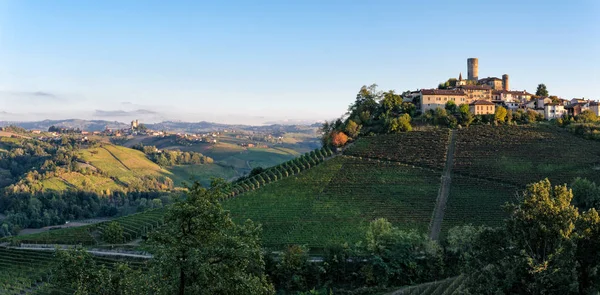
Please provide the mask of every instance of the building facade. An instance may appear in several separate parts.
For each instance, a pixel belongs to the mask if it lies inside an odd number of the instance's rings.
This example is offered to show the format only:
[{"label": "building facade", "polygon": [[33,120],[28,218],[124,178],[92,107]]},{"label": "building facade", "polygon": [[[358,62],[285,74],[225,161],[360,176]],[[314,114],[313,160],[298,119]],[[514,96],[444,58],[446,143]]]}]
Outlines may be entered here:
[{"label": "building facade", "polygon": [[472,113],[476,115],[485,115],[494,114],[496,109],[496,105],[493,103],[489,101],[483,100],[476,100],[469,104],[469,108],[471,112]]},{"label": "building facade", "polygon": [[547,120],[562,118],[567,112],[564,106],[564,105],[557,103],[548,103],[544,105],[544,118]]},{"label": "building facade", "polygon": [[453,90],[431,89],[422,89],[419,94],[417,98],[417,109],[424,113],[430,110],[434,110],[437,108],[445,108],[446,103],[450,101],[454,102],[457,105],[465,104],[469,104],[471,101],[467,96],[464,91],[455,89]]},{"label": "building facade", "polygon": [[477,100],[484,100],[491,101],[492,99],[492,88],[488,85],[462,85],[464,86],[460,86],[456,89],[462,90],[466,93],[467,97],[472,101]]}]

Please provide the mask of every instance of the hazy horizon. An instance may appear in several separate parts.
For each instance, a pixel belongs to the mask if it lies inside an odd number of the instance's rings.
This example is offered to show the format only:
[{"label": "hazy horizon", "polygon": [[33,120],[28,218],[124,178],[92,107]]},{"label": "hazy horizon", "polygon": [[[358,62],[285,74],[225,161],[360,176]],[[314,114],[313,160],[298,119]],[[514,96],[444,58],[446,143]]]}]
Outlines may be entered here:
[{"label": "hazy horizon", "polygon": [[97,2],[8,0],[0,2],[0,120],[36,121],[46,119],[101,119],[114,118],[152,120],[208,121],[220,123],[253,125],[285,120],[321,121],[337,117],[344,113],[362,85],[376,83],[384,90],[406,91],[433,87],[451,77],[466,76],[466,58],[479,57],[479,77],[510,75],[511,89],[535,92],[536,84],[545,83],[551,94],[566,98],[581,97],[600,100],[599,75],[600,62],[596,53],[600,51],[600,2],[591,0],[573,2],[541,1],[461,2],[432,1],[425,3],[399,3],[395,1],[380,1],[369,3],[349,3],[345,1],[305,1],[298,3],[271,1],[248,3],[241,1],[206,3],[191,1],[168,2],[154,1],[103,1]]}]

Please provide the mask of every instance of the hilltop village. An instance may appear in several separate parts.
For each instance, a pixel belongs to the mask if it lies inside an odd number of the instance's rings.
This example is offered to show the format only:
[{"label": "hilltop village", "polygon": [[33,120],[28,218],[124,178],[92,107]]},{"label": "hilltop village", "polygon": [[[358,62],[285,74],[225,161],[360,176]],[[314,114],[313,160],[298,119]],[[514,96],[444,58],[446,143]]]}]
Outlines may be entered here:
[{"label": "hilltop village", "polygon": [[475,115],[481,115],[494,114],[497,107],[502,107],[508,110],[516,111],[520,109],[525,111],[530,110],[540,114],[547,120],[562,118],[566,115],[576,116],[586,110],[591,110],[596,116],[600,115],[600,109],[597,101],[576,98],[568,99],[545,95],[535,95],[523,90],[510,90],[509,74],[503,74],[502,78],[494,77],[479,78],[479,64],[477,58],[468,58],[467,63],[467,79],[463,79],[461,72],[457,78],[452,78],[441,84],[435,89],[422,89],[403,94],[403,101],[414,103],[417,111],[422,113],[439,108],[444,109],[448,102],[453,102],[457,105],[468,104],[470,112]]}]

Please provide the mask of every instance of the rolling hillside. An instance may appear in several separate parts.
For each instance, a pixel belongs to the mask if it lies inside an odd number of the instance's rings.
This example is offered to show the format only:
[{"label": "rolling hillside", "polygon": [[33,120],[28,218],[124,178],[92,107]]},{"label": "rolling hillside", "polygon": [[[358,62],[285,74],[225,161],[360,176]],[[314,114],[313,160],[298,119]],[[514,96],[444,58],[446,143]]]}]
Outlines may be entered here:
[{"label": "rolling hillside", "polygon": [[[331,241],[346,240],[355,242],[361,233],[361,226],[378,217],[385,217],[400,228],[420,230],[426,234],[431,223],[449,142],[448,130],[435,130],[394,135],[382,135],[360,139],[340,156],[307,171],[241,195],[223,204],[240,221],[249,218],[264,225],[264,244],[274,246],[291,243],[306,244],[312,247],[320,247]],[[442,233],[457,225],[472,224],[498,226],[506,215],[501,205],[515,200],[520,190],[528,184],[547,177],[554,183],[569,183],[576,177],[584,177],[600,183],[600,142],[582,139],[556,128],[539,125],[514,127],[478,126],[456,131],[456,146],[450,174],[452,178],[442,224]]]},{"label": "rolling hillside", "polygon": [[[448,130],[423,131],[361,138],[342,154],[327,159],[323,162],[297,172],[286,165],[270,172],[272,179],[269,183],[257,184],[255,188],[243,190],[222,203],[238,223],[249,218],[263,225],[263,241],[266,247],[278,248],[290,244],[303,244],[313,248],[320,248],[332,242],[355,242],[362,236],[364,226],[375,218],[384,217],[400,228],[417,230],[425,234],[431,230],[435,210],[439,201],[442,183],[448,185],[448,195],[439,223],[443,234],[452,226],[468,224],[493,226],[501,223],[505,215],[502,205],[515,199],[519,192],[527,184],[548,176],[553,183],[570,182],[576,177],[585,177],[598,182],[597,166],[600,161],[600,142],[584,140],[558,129],[542,126],[504,127],[484,126],[455,130],[452,142]],[[449,167],[445,167],[447,147],[454,142],[455,148]],[[447,183],[441,181],[442,174],[448,168],[451,181]],[[124,165],[135,171],[135,161],[131,160]],[[530,170],[517,170],[526,165]]]},{"label": "rolling hillside", "polygon": [[91,172],[102,172],[100,173],[70,172],[64,173],[42,180],[41,183],[43,190],[54,190],[61,191],[69,188],[96,191],[105,191],[126,190],[130,188],[142,188],[144,184],[144,179],[158,179],[162,182],[167,182],[166,177],[173,175],[168,171],[163,169],[146,158],[144,154],[138,151],[127,148],[105,144],[100,147],[78,150],[77,153],[82,161],[77,163],[79,167]]}]

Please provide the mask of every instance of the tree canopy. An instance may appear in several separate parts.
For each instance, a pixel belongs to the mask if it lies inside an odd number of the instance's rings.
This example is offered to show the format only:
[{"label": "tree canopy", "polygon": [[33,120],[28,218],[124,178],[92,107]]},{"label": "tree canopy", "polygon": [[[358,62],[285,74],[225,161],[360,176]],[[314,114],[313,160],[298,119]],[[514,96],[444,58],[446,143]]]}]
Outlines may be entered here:
[{"label": "tree canopy", "polygon": [[485,229],[479,234],[467,265],[468,272],[472,274],[469,284],[469,291],[473,294],[592,294],[600,289],[600,279],[598,271],[600,263],[597,253],[600,253],[600,237],[598,229],[600,220],[595,209],[580,213],[576,207],[572,205],[573,193],[564,185],[553,187],[548,179],[529,185],[523,194],[520,202],[509,206],[511,214],[504,227],[497,229]]},{"label": "tree canopy", "polygon": [[549,96],[549,93],[545,84],[542,83],[537,86],[536,94],[535,94],[536,96],[545,97]]}]

